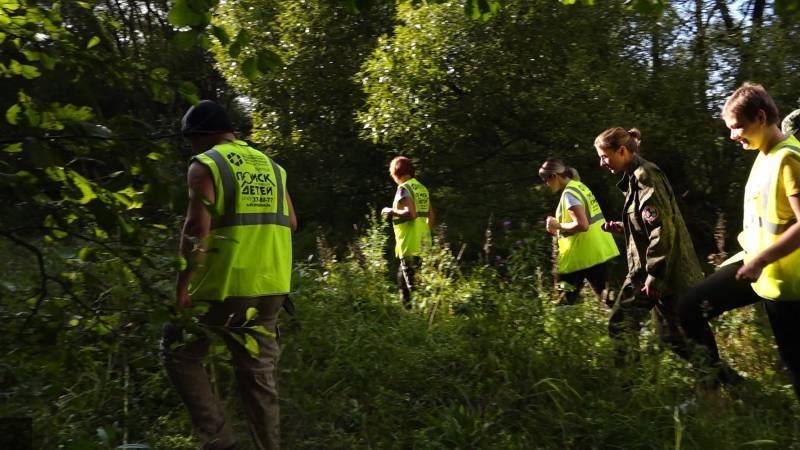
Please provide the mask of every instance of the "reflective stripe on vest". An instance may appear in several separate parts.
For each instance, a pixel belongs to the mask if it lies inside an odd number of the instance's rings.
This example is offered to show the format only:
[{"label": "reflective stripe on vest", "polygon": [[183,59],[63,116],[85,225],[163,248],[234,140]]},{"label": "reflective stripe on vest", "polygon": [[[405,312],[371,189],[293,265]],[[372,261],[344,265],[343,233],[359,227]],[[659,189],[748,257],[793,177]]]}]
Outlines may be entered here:
[{"label": "reflective stripe on vest", "polygon": [[[776,243],[784,232],[797,222],[797,217],[778,217],[778,195],[784,194],[777,182],[781,179],[780,171],[785,159],[791,157],[800,158],[800,143],[794,137],[790,137],[780,143],[767,154],[760,153],[754,163],[745,189],[743,230],[738,237],[744,251],[744,262],[747,263],[763,251]],[[751,285],[756,293],[763,298],[777,300],[800,300],[800,248],[764,267],[758,280]]]},{"label": "reflective stripe on vest", "polygon": [[558,242],[559,251],[558,256],[558,272],[564,274],[582,270],[605,262],[620,254],[611,234],[602,230],[602,225],[605,221],[599,205],[588,187],[576,180],[571,180],[564,189],[556,213],[556,219],[561,223],[566,223],[572,221],[567,211],[566,198],[568,193],[575,195],[581,203],[589,222],[587,231],[566,235],[559,233]]},{"label": "reflective stripe on vest", "polygon": [[[573,186],[566,186],[565,190],[573,193],[579,196],[581,202],[584,206],[585,211],[589,213],[591,212],[586,209],[586,205],[590,205],[586,197],[581,190]],[[605,218],[604,217],[601,211],[588,218],[589,225],[593,224],[598,221]]]}]

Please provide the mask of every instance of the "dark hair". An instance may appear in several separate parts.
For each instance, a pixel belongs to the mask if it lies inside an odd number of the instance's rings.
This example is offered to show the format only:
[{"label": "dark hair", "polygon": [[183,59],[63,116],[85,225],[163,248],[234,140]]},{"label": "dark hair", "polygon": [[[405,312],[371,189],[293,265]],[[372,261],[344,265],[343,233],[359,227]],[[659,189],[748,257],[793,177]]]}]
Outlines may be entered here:
[{"label": "dark hair", "polygon": [[760,110],[765,112],[767,125],[779,124],[779,111],[773,99],[766,91],[762,85],[750,82],[746,82],[727,98],[722,110],[723,117],[732,113],[736,117],[740,117],[748,121],[752,122],[756,120]]},{"label": "dark hair", "polygon": [[221,105],[209,100],[203,100],[188,109],[181,121],[181,134],[186,137],[201,135],[211,135],[229,132],[233,132],[233,126],[227,113]]},{"label": "dark hair", "polygon": [[611,149],[615,150],[624,145],[630,151],[634,153],[638,152],[639,143],[641,142],[641,132],[636,127],[626,131],[623,127],[613,127],[606,130],[597,136],[594,142],[595,147],[602,149]]},{"label": "dark hair", "polygon": [[578,171],[572,167],[566,166],[562,160],[555,158],[548,158],[543,164],[539,170],[539,175],[544,181],[555,175],[561,175],[577,181],[579,181],[580,177]]},{"label": "dark hair", "polygon": [[393,159],[390,164],[390,174],[399,177],[409,176],[413,178],[415,175],[415,168],[412,162],[409,158],[402,156],[398,156]]}]

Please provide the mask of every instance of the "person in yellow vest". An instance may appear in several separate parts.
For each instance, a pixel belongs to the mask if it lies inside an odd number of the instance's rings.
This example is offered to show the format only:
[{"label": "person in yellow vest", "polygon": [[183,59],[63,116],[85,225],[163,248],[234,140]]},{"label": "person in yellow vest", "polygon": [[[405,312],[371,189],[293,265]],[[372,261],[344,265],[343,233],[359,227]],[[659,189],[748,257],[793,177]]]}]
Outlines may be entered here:
[{"label": "person in yellow vest", "polygon": [[692,288],[681,300],[679,309],[682,326],[691,342],[697,345],[699,361],[707,371],[706,380],[714,380],[723,364],[720,360],[714,336],[707,322],[729,310],[763,301],[769,318],[779,352],[789,370],[796,394],[800,397],[798,378],[800,371],[800,221],[800,143],[794,136],[784,134],[778,126],[780,113],[772,98],[760,84],[745,83],[726,100],[722,113],[725,124],[730,131],[730,138],[740,144],[744,150],[758,151],[744,191],[743,231],[737,236],[743,251],[726,261],[720,269]]},{"label": "person in yellow vest", "polygon": [[551,234],[558,237],[558,252],[557,269],[559,282],[560,304],[571,305],[577,303],[584,280],[588,281],[597,298],[608,301],[604,296],[608,291],[608,261],[620,254],[613,237],[602,229],[605,220],[599,204],[587,186],[581,182],[576,168],[566,166],[561,160],[552,158],[545,161],[539,170],[539,175],[551,192],[561,192],[561,197],[554,216],[548,216],[546,220],[546,230]]},{"label": "person in yellow vest", "polygon": [[431,245],[431,231],[434,225],[434,211],[428,189],[415,178],[415,168],[411,160],[402,156],[398,156],[391,161],[389,169],[390,176],[398,186],[393,202],[391,207],[384,207],[380,213],[391,217],[396,241],[395,254],[400,261],[397,279],[402,301],[406,307],[410,308],[411,292],[416,288],[415,273],[420,265],[422,255],[425,249]]},{"label": "person in yellow vest", "polygon": [[[210,330],[221,336],[231,354],[243,406],[248,417],[255,446],[259,449],[278,449],[280,445],[278,401],[275,374],[279,348],[277,340],[277,316],[290,291],[292,256],[291,234],[297,225],[294,209],[286,187],[287,175],[285,170],[262,152],[237,139],[226,111],[213,101],[203,101],[188,110],[182,121],[182,134],[190,140],[194,154],[188,170],[189,205],[181,236],[180,252],[187,264],[178,277],[176,289],[177,307],[183,310],[205,302],[209,308],[197,318],[203,331]],[[235,444],[234,434],[222,406],[215,397],[202,363],[209,350],[209,336],[203,332],[192,340],[178,325],[166,325],[162,342],[162,358],[170,378],[187,408],[194,428],[203,448],[211,450],[233,448]]]},{"label": "person in yellow vest", "polygon": [[602,167],[622,177],[616,186],[625,194],[622,222],[612,221],[603,225],[604,230],[625,235],[627,251],[628,273],[613,308],[609,323],[609,334],[616,350],[617,366],[624,366],[630,355],[638,359],[638,338],[642,322],[651,311],[659,338],[677,354],[684,358],[689,358],[688,343],[678,326],[677,307],[678,298],[693,284],[703,278],[703,274],[689,234],[677,203],[676,197],[666,176],[658,166],[642,158],[638,152],[641,136],[639,129],[628,130],[613,126],[596,137],[594,144]]}]

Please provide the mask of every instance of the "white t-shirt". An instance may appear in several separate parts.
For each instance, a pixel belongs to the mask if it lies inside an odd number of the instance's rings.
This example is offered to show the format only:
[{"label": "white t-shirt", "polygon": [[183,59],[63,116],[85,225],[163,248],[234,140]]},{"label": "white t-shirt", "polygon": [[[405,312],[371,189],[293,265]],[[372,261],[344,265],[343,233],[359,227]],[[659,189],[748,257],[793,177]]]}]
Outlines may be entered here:
[{"label": "white t-shirt", "polygon": [[575,206],[583,206],[580,200],[573,194],[569,192],[568,191],[565,195],[566,209],[569,209]]}]

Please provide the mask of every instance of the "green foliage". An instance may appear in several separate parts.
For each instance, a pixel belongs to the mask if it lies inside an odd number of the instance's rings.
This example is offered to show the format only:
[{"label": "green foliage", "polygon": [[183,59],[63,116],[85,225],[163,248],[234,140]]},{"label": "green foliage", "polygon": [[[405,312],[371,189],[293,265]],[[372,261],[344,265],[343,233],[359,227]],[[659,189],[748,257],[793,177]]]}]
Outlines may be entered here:
[{"label": "green foliage", "polygon": [[[546,281],[540,291],[527,282],[503,282],[503,269],[495,265],[467,269],[461,264],[442,269],[458,257],[439,247],[428,257],[439,262],[424,265],[420,278],[437,285],[418,290],[413,311],[403,309],[391,283],[375,281],[375,269],[387,264],[382,256],[375,260],[364,255],[375,253],[353,251],[353,256],[337,261],[323,244],[320,263],[298,268],[301,286],[295,299],[300,314],[284,327],[284,350],[281,361],[284,442],[294,448],[422,447],[427,448],[671,448],[679,441],[682,448],[729,448],[769,441],[785,447],[798,437],[793,424],[800,412],[782,377],[769,370],[749,370],[757,365],[773,366],[776,357],[769,341],[758,338],[760,327],[749,310],[728,314],[717,328],[723,352],[732,352],[736,366],[746,370],[750,379],[742,388],[695,399],[689,368],[663,348],[649,329],[643,331],[643,362],[638,370],[617,370],[611,367],[613,356],[606,335],[607,310],[592,298],[575,307],[554,307]],[[361,240],[380,234],[380,222],[363,231]],[[439,307],[433,315],[432,303],[453,299],[450,308]]]},{"label": "green foliage", "polygon": [[[162,325],[171,315],[173,275],[185,262],[174,256],[185,198],[183,175],[187,155],[173,136],[178,115],[201,98],[230,99],[232,85],[253,114],[254,138],[288,169],[290,190],[305,227],[297,241],[318,241],[319,257],[296,267],[298,317],[284,322],[284,352],[280,369],[287,448],[651,448],[655,447],[722,448],[796,445],[798,411],[760,309],[728,313],[716,326],[723,351],[749,378],[743,387],[692,402],[691,369],[661,349],[651,332],[644,332],[641,368],[615,371],[605,333],[606,309],[593,301],[560,310],[551,304],[550,241],[538,219],[551,211],[557,199],[534,185],[535,169],[543,158],[557,154],[576,166],[612,217],[621,206],[611,178],[597,170],[591,139],[606,126],[620,124],[644,129],[643,153],[669,173],[701,253],[726,251],[726,240],[739,225],[742,184],[752,158],[732,147],[715,115],[722,97],[746,77],[765,83],[783,111],[797,107],[798,77],[797,0],[775,2],[776,17],[725,17],[725,2],[671,5],[659,0],[603,3],[494,0],[377,2],[368,0],[312,1],[215,0],[85,1],[0,0],[0,248],[3,276],[0,282],[0,388],[5,395],[0,415],[34,417],[38,448],[134,448],[137,442],[164,449],[196,448],[183,408],[161,369],[156,350]],[[395,260],[386,260],[388,230],[377,216],[363,214],[388,201],[395,187],[386,176],[386,162],[398,152],[413,157],[445,224],[423,265],[412,311],[403,310],[391,279]],[[234,375],[217,347],[208,362],[215,390],[234,404]],[[250,327],[241,344],[255,352],[255,333],[270,335],[264,328]]]}]

